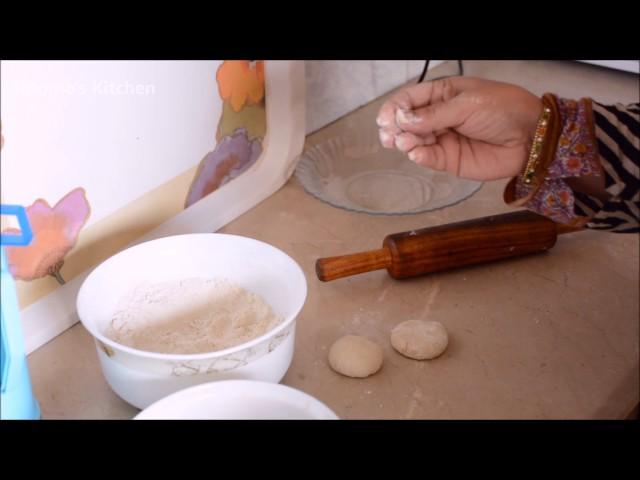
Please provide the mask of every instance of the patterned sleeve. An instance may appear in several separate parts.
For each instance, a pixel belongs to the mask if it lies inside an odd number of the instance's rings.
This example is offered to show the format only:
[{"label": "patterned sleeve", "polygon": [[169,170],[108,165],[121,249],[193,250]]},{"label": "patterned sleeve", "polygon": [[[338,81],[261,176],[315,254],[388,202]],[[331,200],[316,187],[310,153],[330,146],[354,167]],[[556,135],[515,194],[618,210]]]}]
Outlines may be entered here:
[{"label": "patterned sleeve", "polygon": [[[552,112],[552,120],[544,141],[544,155],[537,168],[534,181],[530,184],[525,184],[521,175],[513,179],[505,191],[505,201],[514,206],[521,206],[546,216],[561,224],[620,233],[639,232],[640,188],[640,117],[639,104],[606,106],[588,99],[578,101],[561,99],[547,93],[542,99]],[[572,181],[591,176],[604,178],[603,182],[608,198],[603,200],[572,188]]]}]

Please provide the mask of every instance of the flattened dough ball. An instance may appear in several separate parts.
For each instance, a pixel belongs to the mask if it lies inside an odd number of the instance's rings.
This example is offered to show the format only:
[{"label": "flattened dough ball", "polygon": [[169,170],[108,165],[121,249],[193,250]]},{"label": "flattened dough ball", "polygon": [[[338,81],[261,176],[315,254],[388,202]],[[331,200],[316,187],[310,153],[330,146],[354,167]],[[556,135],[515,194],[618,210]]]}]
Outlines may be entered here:
[{"label": "flattened dough ball", "polygon": [[408,320],[397,325],[391,332],[391,343],[394,349],[403,355],[410,358],[418,360],[432,359],[437,357],[443,353],[448,345],[448,335],[446,330],[442,324],[434,321]]},{"label": "flattened dough ball", "polygon": [[374,374],[382,367],[383,359],[383,351],[381,347],[375,343],[363,337],[351,335],[347,335],[334,342],[329,351],[329,364],[334,371],[346,376],[358,378],[364,378]]}]

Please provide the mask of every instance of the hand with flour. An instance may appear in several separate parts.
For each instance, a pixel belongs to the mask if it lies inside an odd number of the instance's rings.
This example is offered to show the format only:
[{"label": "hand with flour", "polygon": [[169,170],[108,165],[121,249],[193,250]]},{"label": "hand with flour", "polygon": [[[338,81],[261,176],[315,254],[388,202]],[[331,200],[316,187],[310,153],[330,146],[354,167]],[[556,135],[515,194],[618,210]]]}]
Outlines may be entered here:
[{"label": "hand with flour", "polygon": [[542,111],[542,100],[525,89],[514,85],[470,77],[452,77],[410,86],[394,95],[381,107],[377,120],[382,145],[387,148],[395,147],[408,154],[409,158],[416,163],[435,170],[447,171],[463,178],[479,180],[492,180],[516,176],[521,172],[526,162],[538,119]]},{"label": "hand with flour", "polygon": [[515,207],[524,207],[561,224],[624,233],[638,233],[640,219],[638,215],[637,200],[640,185],[637,166],[640,158],[640,103],[604,105],[588,97],[577,100],[558,96],[549,92],[539,98],[519,86],[472,77],[450,77],[407,87],[392,96],[381,108],[377,118],[381,144],[387,148],[397,148],[418,164],[434,170],[445,171],[463,178],[483,181],[510,178],[503,195],[505,202]]}]

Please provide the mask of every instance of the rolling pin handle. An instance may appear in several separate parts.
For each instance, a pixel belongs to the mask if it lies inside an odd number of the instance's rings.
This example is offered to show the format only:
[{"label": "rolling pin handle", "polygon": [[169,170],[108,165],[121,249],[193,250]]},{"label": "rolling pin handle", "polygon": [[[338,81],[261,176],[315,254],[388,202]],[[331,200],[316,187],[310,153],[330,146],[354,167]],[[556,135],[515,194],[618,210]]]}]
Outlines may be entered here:
[{"label": "rolling pin handle", "polygon": [[392,258],[388,248],[385,247],[378,250],[364,252],[348,255],[318,259],[316,263],[316,272],[318,279],[325,282],[362,273],[383,269],[390,268],[392,264]]}]

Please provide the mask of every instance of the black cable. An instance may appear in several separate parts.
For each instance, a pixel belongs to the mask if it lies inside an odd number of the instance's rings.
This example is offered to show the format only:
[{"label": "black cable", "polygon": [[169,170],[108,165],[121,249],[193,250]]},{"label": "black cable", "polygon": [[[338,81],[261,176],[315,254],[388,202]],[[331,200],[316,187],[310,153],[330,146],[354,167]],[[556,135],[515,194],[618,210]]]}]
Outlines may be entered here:
[{"label": "black cable", "polygon": [[418,81],[418,83],[422,83],[422,82],[426,76],[428,69],[428,65],[429,67],[430,60],[426,60],[425,63],[424,69],[423,70]]},{"label": "black cable", "polygon": [[[425,78],[427,73],[430,60],[426,60],[425,65],[417,83],[421,83],[423,82]],[[459,73],[458,72],[459,77],[464,75],[464,70],[462,60],[457,60],[458,67]],[[446,78],[444,77],[438,77],[441,78]],[[437,79],[432,79],[435,80]]]}]

